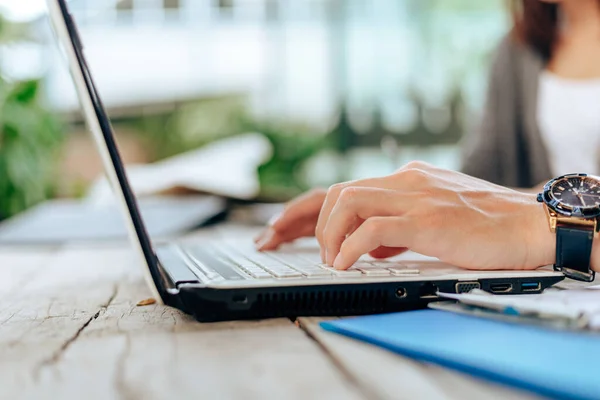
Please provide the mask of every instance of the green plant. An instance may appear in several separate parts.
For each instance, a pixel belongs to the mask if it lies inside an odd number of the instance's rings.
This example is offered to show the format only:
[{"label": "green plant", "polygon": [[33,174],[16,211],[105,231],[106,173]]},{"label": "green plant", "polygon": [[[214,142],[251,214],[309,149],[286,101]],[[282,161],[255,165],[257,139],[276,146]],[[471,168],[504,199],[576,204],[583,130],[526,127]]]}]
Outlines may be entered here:
[{"label": "green plant", "polygon": [[299,173],[306,162],[322,150],[334,147],[331,134],[326,135],[315,132],[309,128],[292,124],[263,123],[255,121],[246,121],[245,125],[249,131],[259,132],[265,135],[273,147],[273,157],[258,168],[258,172],[261,188],[261,197],[266,200],[277,201],[285,201],[307,190],[309,186]]},{"label": "green plant", "polygon": [[[56,117],[43,106],[40,96],[40,80],[15,81],[5,78],[0,71],[0,219],[8,217],[50,197],[53,193],[55,180],[54,168],[56,164],[58,150],[62,141],[61,126]],[[6,44],[28,39],[27,32],[23,24],[12,24],[0,17],[0,43]]]},{"label": "green plant", "polygon": [[144,115],[125,122],[122,126],[132,128],[140,133],[140,138],[150,153],[152,160],[159,160],[201,147],[211,142],[245,132],[241,122],[245,114],[244,97],[237,95],[227,95],[221,97],[207,98],[185,103],[168,112]]}]

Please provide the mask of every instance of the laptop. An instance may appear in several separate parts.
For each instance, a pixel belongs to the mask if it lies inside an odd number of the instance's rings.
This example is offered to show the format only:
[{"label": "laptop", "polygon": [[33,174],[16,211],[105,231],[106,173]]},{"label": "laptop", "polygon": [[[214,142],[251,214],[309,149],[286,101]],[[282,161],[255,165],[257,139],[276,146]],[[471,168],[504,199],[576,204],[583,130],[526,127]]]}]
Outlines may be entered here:
[{"label": "laptop", "polygon": [[477,288],[496,293],[537,293],[563,279],[563,275],[548,268],[542,268],[535,271],[493,271],[477,272],[465,270],[414,254],[388,260],[363,259],[347,271],[337,271],[322,264],[316,242],[303,243],[274,252],[259,253],[255,250],[251,239],[207,240],[190,243],[158,243],[149,236],[135,196],[128,182],[125,168],[119,153],[110,121],[104,108],[85,59],[82,42],[65,0],[48,0],[51,21],[58,40],[66,56],[88,127],[94,138],[108,177],[126,220],[132,245],[140,257],[148,284],[157,301],[190,314],[202,322],[226,320],[325,315],[353,315],[389,312],[426,307],[428,303],[438,299],[437,292],[460,293]]}]

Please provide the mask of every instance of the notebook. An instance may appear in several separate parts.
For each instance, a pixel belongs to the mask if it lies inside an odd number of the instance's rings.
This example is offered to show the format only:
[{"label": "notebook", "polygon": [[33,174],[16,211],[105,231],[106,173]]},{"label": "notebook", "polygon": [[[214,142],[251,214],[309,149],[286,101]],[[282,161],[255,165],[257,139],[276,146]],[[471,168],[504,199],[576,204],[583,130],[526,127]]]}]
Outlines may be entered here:
[{"label": "notebook", "polygon": [[324,329],[377,345],[412,358],[437,364],[505,385],[513,386],[545,396],[564,399],[600,399],[600,380],[597,373],[600,368],[600,335],[592,333],[582,333],[502,322],[436,310],[421,310],[401,313],[352,318],[322,323]]}]

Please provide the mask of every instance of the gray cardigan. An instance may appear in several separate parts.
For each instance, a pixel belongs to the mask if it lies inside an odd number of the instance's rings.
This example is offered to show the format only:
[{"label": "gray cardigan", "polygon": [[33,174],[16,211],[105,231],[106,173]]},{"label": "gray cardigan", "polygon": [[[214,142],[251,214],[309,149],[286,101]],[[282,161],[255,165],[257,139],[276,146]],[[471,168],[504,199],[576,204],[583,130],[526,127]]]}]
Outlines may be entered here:
[{"label": "gray cardigan", "polygon": [[516,42],[507,36],[500,44],[493,60],[483,118],[479,128],[465,138],[465,150],[462,167],[462,171],[470,175],[509,187],[532,187],[552,178],[547,152],[540,133],[537,121],[538,78],[545,65],[544,59],[529,48]]}]

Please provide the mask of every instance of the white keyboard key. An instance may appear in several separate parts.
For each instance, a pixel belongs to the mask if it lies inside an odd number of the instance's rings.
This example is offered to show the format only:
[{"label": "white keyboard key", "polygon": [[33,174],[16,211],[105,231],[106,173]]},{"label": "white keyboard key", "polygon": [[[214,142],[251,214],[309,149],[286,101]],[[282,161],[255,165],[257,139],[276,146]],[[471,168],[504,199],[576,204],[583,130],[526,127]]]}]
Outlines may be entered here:
[{"label": "white keyboard key", "polygon": [[303,275],[299,272],[290,269],[286,270],[274,270],[266,268],[277,278],[291,278],[302,277]]},{"label": "white keyboard key", "polygon": [[307,261],[311,264],[320,264],[323,262],[321,258],[319,253],[307,252],[305,253],[299,253],[298,256],[299,257]]},{"label": "white keyboard key", "polygon": [[204,275],[207,279],[212,280],[216,280],[222,277],[218,272],[202,263],[196,258],[188,254],[192,262],[188,264],[192,270],[196,270],[197,274]]},{"label": "white keyboard key", "polygon": [[264,272],[266,271],[262,268],[256,265],[250,265],[241,267],[243,269],[251,273],[255,273]]},{"label": "white keyboard key", "polygon": [[420,272],[419,269],[410,268],[402,267],[393,267],[389,269],[393,276],[413,275],[417,275],[421,273]]},{"label": "white keyboard key", "polygon": [[228,254],[225,256],[229,259],[235,264],[239,266],[244,268],[247,267],[256,267],[256,264],[244,257],[237,254],[231,253],[232,254]]},{"label": "white keyboard key", "polygon": [[335,276],[340,277],[354,278],[363,276],[362,272],[358,270],[353,269],[345,270],[338,270],[328,267],[322,267],[326,270],[330,272]]},{"label": "white keyboard key", "polygon": [[304,267],[294,266],[293,268],[296,270],[309,277],[331,276],[331,272],[317,266],[312,266]]},{"label": "white keyboard key", "polygon": [[389,276],[390,274],[390,270],[383,268],[378,268],[375,267],[371,268],[356,268],[366,276]]},{"label": "white keyboard key", "polygon": [[352,267],[358,269],[372,269],[377,267],[373,265],[374,264],[366,261],[360,260],[356,262]]},{"label": "white keyboard key", "polygon": [[258,270],[260,271],[248,271],[249,274],[253,277],[259,279],[266,279],[273,278],[273,276],[269,273],[263,270]]},{"label": "white keyboard key", "polygon": [[280,266],[272,266],[264,267],[265,269],[269,271],[278,272],[295,271],[295,270],[287,266],[283,265],[278,265]]},{"label": "white keyboard key", "polygon": [[280,266],[285,267],[286,265],[280,261],[261,253],[254,253],[252,254],[246,253],[242,255],[254,263],[255,263],[263,267],[278,267]]},{"label": "white keyboard key", "polygon": [[305,266],[314,264],[294,254],[285,253],[281,252],[267,252],[263,253],[287,265],[294,267],[297,265],[303,265]]},{"label": "white keyboard key", "polygon": [[407,268],[407,265],[397,261],[385,260],[373,260],[369,262],[374,266],[381,268],[390,268],[394,267],[403,268]]}]

